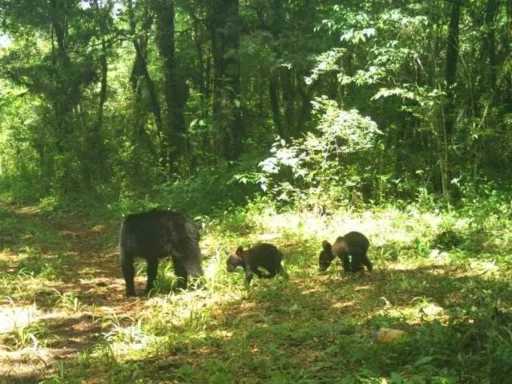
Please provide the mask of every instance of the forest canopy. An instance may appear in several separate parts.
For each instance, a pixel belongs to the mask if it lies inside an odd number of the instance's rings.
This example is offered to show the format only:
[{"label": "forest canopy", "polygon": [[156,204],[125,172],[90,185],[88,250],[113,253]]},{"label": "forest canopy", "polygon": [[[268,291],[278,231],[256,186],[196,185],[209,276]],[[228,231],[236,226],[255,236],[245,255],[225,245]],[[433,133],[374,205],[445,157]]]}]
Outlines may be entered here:
[{"label": "forest canopy", "polygon": [[232,197],[235,183],[243,196],[261,190],[285,202],[328,200],[385,202],[391,199],[409,199],[432,194],[452,203],[503,187],[510,181],[512,91],[510,58],[512,9],[509,3],[496,0],[476,1],[346,1],[216,0],[212,1],[118,0],[0,0],[1,37],[0,65],[0,179],[4,189],[26,198],[109,191],[114,197],[124,193],[172,190],[179,183],[191,193],[205,191],[217,199]]}]

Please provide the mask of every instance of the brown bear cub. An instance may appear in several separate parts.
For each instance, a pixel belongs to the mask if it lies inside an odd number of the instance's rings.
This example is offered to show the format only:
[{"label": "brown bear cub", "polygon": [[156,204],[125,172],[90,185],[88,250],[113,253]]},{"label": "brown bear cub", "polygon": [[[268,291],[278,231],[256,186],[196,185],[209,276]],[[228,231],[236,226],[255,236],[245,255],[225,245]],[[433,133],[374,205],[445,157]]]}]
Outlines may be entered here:
[{"label": "brown bear cub", "polygon": [[[322,250],[319,256],[319,271],[323,272],[328,269],[335,257],[339,257],[342,261],[344,272],[357,272],[363,270],[363,265],[367,267],[368,271],[372,271],[372,264],[367,255],[367,251],[369,247],[369,240],[362,233],[353,231],[348,233],[344,236],[338,237],[332,245],[325,240],[322,244]],[[352,255],[352,260],[348,257]]]},{"label": "brown bear cub", "polygon": [[[244,251],[243,247],[238,247],[235,253],[228,256],[227,263],[227,272],[234,272],[240,265],[245,271],[245,282],[246,286],[249,286],[254,274],[260,278],[273,278],[277,273],[284,274],[284,270],[281,264],[283,255],[274,245],[266,243],[262,243]],[[263,273],[258,269],[261,267],[268,271],[268,275]]]}]

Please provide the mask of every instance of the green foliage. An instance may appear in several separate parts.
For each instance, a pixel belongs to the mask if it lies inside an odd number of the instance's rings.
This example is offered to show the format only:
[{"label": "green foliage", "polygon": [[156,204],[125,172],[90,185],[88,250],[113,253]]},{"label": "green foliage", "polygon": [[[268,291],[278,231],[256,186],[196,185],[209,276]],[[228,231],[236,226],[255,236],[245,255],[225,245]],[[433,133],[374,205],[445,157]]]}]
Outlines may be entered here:
[{"label": "green foliage", "polygon": [[[233,174],[245,185],[263,184],[282,201],[301,201],[310,196],[313,205],[324,205],[327,200],[385,202],[423,198],[425,204],[443,194],[445,204],[485,194],[485,185],[495,184],[499,190],[508,184],[507,166],[511,161],[510,152],[508,84],[502,80],[510,74],[506,7],[494,9],[475,2],[461,11],[458,60],[455,70],[456,86],[446,89],[446,64],[447,26],[453,4],[412,2],[404,6],[374,0],[365,4],[328,1],[313,6],[311,2],[250,2],[239,5],[240,44],[234,57],[240,57],[240,90],[225,88],[243,116],[243,146],[221,149],[233,138],[212,118],[219,112],[214,105],[217,54],[212,49],[210,4],[199,1],[174,3],[174,30],[166,30],[173,23],[154,23],[155,5],[145,0],[121,7],[114,2],[89,2],[65,1],[40,5],[31,0],[0,1],[3,37],[0,52],[0,179],[2,192],[19,201],[35,201],[49,196],[64,200],[85,191],[110,198],[154,200],[153,194],[169,195],[183,208],[200,196],[202,213],[232,199],[235,205],[255,191],[249,187],[241,194],[234,193]],[[362,149],[342,154],[321,136],[346,138],[347,124],[336,125],[343,112],[351,123],[350,143],[371,143],[371,150]],[[277,175],[254,171],[253,163],[270,157],[291,169]],[[157,39],[163,32],[173,36],[175,52],[167,52]],[[177,84],[169,87],[166,66],[176,64]],[[287,154],[279,143],[270,154],[266,149],[277,135],[286,141]],[[241,162],[226,164],[223,154],[242,152]],[[380,134],[375,135],[361,116],[366,116],[378,125]],[[329,154],[322,169],[318,156],[321,152]],[[179,106],[164,101],[171,97]],[[325,176],[332,165],[333,177]],[[298,164],[285,165],[296,158]],[[446,126],[453,119],[453,130]],[[184,132],[173,132],[178,125]],[[310,164],[302,156],[311,156]]]},{"label": "green foliage", "polygon": [[135,191],[129,188],[122,190],[119,202],[110,206],[123,214],[131,213],[157,207],[166,208],[185,212],[194,216],[206,215],[232,208],[236,205],[242,205],[253,197],[259,191],[256,185],[248,183],[246,179],[237,177],[242,169],[253,167],[256,159],[249,157],[233,167],[226,164],[215,167],[204,167],[194,175],[175,181],[161,182],[150,185],[139,191]]},{"label": "green foliage", "polygon": [[72,292],[67,292],[63,294],[57,291],[59,297],[57,301],[57,306],[63,309],[71,311],[73,313],[83,312],[85,308],[85,305],[83,305],[75,292],[71,291]]},{"label": "green foliage", "polygon": [[[212,382],[253,376],[254,381],[376,383],[384,378],[391,383],[456,383],[463,377],[470,377],[473,383],[508,377],[512,346],[510,340],[511,290],[508,234],[497,230],[511,225],[508,216],[498,220],[492,215],[478,214],[478,204],[465,213],[419,209],[415,204],[402,209],[391,208],[360,211],[334,210],[331,217],[306,211],[289,211],[278,213],[268,199],[261,197],[247,206],[218,211],[209,218],[201,242],[204,252],[204,289],[176,292],[171,289],[175,278],[169,262],[161,263],[157,290],[151,298],[124,299],[118,264],[114,265],[118,217],[106,216],[102,206],[92,204],[90,210],[61,210],[59,215],[51,215],[63,206],[50,204],[51,210],[41,210],[43,216],[18,216],[14,207],[1,205],[2,214],[12,226],[14,216],[22,233],[31,227],[46,235],[38,238],[48,261],[67,250],[73,262],[51,277],[52,291],[44,294],[41,287],[50,283],[42,271],[29,275],[10,273],[1,278],[23,301],[12,300],[1,307],[13,313],[22,312],[22,302],[33,302],[27,322],[9,331],[5,341],[16,350],[37,346],[38,350],[64,345],[74,348],[67,335],[72,325],[75,338],[84,335],[85,352],[74,351],[74,358],[65,360],[51,372],[45,371],[47,382],[70,383],[85,381],[94,372],[99,381],[115,383],[120,380]],[[338,261],[324,274],[317,274],[317,258],[322,239],[329,239],[353,229],[360,229],[371,239],[370,256],[375,266],[374,272],[355,276],[341,275]],[[232,274],[226,271],[226,251],[240,244],[250,246],[260,241],[271,241],[283,251],[288,278],[256,279],[248,290],[244,287],[242,270]],[[32,238],[20,236],[10,247],[28,252],[19,260],[4,262],[9,269],[16,272],[25,258],[26,267],[36,265],[29,255],[40,251],[28,247]],[[379,326],[405,330],[408,337],[396,343],[379,343],[372,336]],[[67,231],[86,234],[70,249],[65,247],[68,238],[55,226],[64,224]],[[491,234],[475,249],[473,227],[474,219]],[[137,265],[137,280],[143,284],[146,264],[142,262]],[[100,222],[102,231],[111,232],[108,241],[96,232]],[[13,236],[0,222],[0,235]],[[494,205],[506,207],[506,203],[495,196]],[[9,257],[13,251],[4,248],[3,253]]]},{"label": "green foliage", "polygon": [[[510,187],[512,158],[509,9],[496,2],[362,2],[241,1],[227,33],[241,42],[223,56],[214,50],[222,35],[212,35],[212,1],[172,1],[174,20],[162,20],[154,2],[75,1],[0,0],[0,270],[0,294],[11,299],[1,306],[11,318],[24,303],[32,303],[35,318],[0,332],[0,339],[16,351],[45,349],[51,333],[62,335],[57,348],[81,343],[68,334],[86,339],[75,351],[76,359],[59,362],[47,382],[73,383],[91,379],[103,382],[169,382],[382,383],[505,383],[512,373],[511,312],[512,233]],[[202,226],[206,290],[174,292],[175,277],[169,263],[160,268],[155,297],[127,302],[121,299],[116,245],[119,220],[123,215],[156,207],[182,210]],[[340,277],[337,264],[325,275],[315,273],[320,242],[358,228],[371,238],[370,257],[376,262],[374,274]],[[242,272],[227,274],[224,253],[239,245],[248,246],[270,240],[283,249],[289,279],[256,280],[250,290],[244,289]],[[373,329],[384,326],[406,330],[409,336],[399,343],[381,344],[372,339]],[[137,277],[145,280],[145,263],[137,264]],[[241,153],[238,159],[226,161],[226,153]],[[230,119],[234,106],[243,121]],[[61,314],[67,320],[60,325],[53,316]],[[222,73],[222,61],[235,73]],[[239,132],[243,139],[230,147]]]},{"label": "green foliage", "polygon": [[20,349],[27,347],[31,347],[36,350],[37,348],[46,346],[39,339],[44,336],[48,333],[47,329],[40,325],[29,325],[24,327],[17,327],[13,332],[12,336],[15,344],[15,348]]},{"label": "green foliage", "polygon": [[372,119],[362,117],[356,110],[346,111],[339,109],[336,103],[325,98],[319,98],[313,104],[318,120],[316,132],[309,132],[302,138],[293,140],[289,145],[283,139],[275,143],[271,151],[274,155],[260,163],[262,173],[259,180],[263,189],[269,192],[274,199],[288,203],[296,203],[300,208],[314,207],[320,207],[330,204],[344,205],[348,202],[360,202],[364,192],[363,188],[371,182],[373,176],[371,172],[372,158],[371,153],[375,148],[380,132]]}]

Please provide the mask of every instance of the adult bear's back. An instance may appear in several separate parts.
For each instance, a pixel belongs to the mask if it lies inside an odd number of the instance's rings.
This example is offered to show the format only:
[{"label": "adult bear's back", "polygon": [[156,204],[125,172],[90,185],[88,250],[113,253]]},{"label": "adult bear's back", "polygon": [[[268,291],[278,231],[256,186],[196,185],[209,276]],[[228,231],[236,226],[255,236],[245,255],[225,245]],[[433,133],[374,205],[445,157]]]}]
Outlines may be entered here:
[{"label": "adult bear's back", "polygon": [[155,209],[151,211],[127,215],[122,221],[120,232],[120,247],[128,252],[144,256],[148,254],[158,254],[159,258],[170,252],[170,243],[177,239],[199,241],[199,233],[193,224],[182,213],[165,210],[159,210]]}]

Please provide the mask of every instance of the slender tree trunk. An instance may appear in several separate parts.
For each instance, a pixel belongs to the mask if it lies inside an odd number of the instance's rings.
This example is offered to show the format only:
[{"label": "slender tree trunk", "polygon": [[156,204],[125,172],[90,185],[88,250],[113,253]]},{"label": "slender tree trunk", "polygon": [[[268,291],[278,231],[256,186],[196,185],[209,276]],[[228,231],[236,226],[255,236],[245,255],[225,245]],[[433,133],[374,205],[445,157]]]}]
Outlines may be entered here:
[{"label": "slender tree trunk", "polygon": [[64,152],[71,125],[67,122],[72,112],[76,92],[68,82],[66,76],[70,72],[71,62],[66,49],[66,34],[67,36],[66,12],[65,5],[62,0],[50,0],[52,28],[54,38],[52,41],[53,45],[56,43],[56,50],[52,45],[52,62],[54,66],[54,80],[56,84],[57,93],[53,103],[57,127],[56,144],[59,151]]},{"label": "slender tree trunk", "polygon": [[239,35],[240,25],[239,16],[239,0],[211,0],[211,20],[212,50],[215,73],[214,78],[213,125],[217,135],[217,144],[223,157],[228,160],[236,160],[242,152],[242,142],[243,132],[240,108],[240,72],[239,49]]},{"label": "slender tree trunk", "polygon": [[[296,133],[300,133],[304,131],[306,122],[307,122],[310,116],[312,109],[311,101],[314,90],[316,89],[319,83],[318,80],[313,83],[309,85],[305,86],[298,85],[298,89],[301,100],[301,104],[299,112],[299,117],[297,122]],[[300,84],[301,76],[297,75],[297,84]],[[335,83],[337,81],[332,81]]]},{"label": "slender tree trunk", "polygon": [[169,155],[169,171],[176,166],[180,158],[187,154],[186,125],[185,127],[184,108],[189,96],[189,91],[183,75],[180,73],[176,54],[174,30],[174,1],[170,0],[154,0],[152,4],[153,10],[156,14],[157,38],[157,43],[160,54],[163,60],[163,64],[165,79],[165,84],[164,91],[166,103],[166,119],[165,132],[166,144]]},{"label": "slender tree trunk", "polygon": [[136,26],[133,8],[132,0],[128,0],[128,11],[130,30],[132,37],[132,41],[135,50],[140,72],[145,79],[145,84],[147,85],[151,107],[159,137],[160,151],[160,163],[163,168],[167,170],[167,164],[168,154],[165,146],[163,145],[162,140],[163,127],[161,109],[155,85],[149,73],[145,56],[143,51],[136,36]]},{"label": "slender tree trunk", "polygon": [[[99,19],[101,42],[101,51],[99,59],[101,71],[100,85],[100,91],[98,109],[97,113],[96,128],[94,133],[97,138],[101,135],[102,125],[103,125],[104,107],[107,97],[108,77],[107,46],[105,36],[107,32],[106,17],[105,10],[100,8],[97,0],[95,0],[94,3]],[[108,6],[107,10],[110,9],[109,1],[106,6]],[[95,144],[99,144],[97,141]]]},{"label": "slender tree trunk", "polygon": [[101,80],[100,96],[97,115],[97,125],[96,131],[101,133],[103,123],[104,111],[104,106],[107,98],[108,78],[107,79],[108,72],[107,53],[107,49],[105,39],[103,35],[101,39],[101,44],[102,52],[100,56],[101,76]]},{"label": "slender tree trunk", "polygon": [[[277,67],[271,70],[268,81],[269,83],[269,96],[270,104],[274,126],[279,136],[284,139],[288,137],[284,129],[282,115],[280,110],[279,97],[279,68]],[[275,41],[279,41],[281,38],[284,16],[285,14],[283,1],[279,0],[272,0],[271,4],[272,12],[269,13],[269,24],[272,35]],[[278,49],[276,55],[277,61],[279,60],[281,53]],[[262,23],[265,22],[262,15]]]},{"label": "slender tree trunk", "polygon": [[103,176],[105,156],[102,135],[104,111],[104,107],[107,97],[108,78],[107,45],[105,37],[107,33],[107,27],[108,13],[110,12],[112,5],[108,0],[102,9],[100,6],[98,0],[94,0],[93,4],[98,22],[101,47],[99,58],[100,70],[100,90],[98,107],[96,120],[87,136],[87,154],[92,160],[84,165],[88,182],[92,184],[94,176]]},{"label": "slender tree trunk", "polygon": [[192,37],[194,44],[199,69],[198,72],[197,86],[200,92],[200,105],[202,113],[206,113],[205,106],[206,108],[206,98],[209,93],[208,82],[209,73],[208,66],[208,57],[205,53],[205,46],[204,41],[201,37],[201,28],[202,22],[194,12],[195,10],[193,6],[189,6],[185,8],[192,21],[192,26],[193,30]]},{"label": "slender tree trunk", "polygon": [[494,90],[496,83],[496,74],[498,65],[498,61],[496,53],[495,32],[495,25],[494,25],[499,6],[499,0],[487,0],[486,10],[485,17],[485,40],[483,46],[489,61],[489,78],[486,87],[490,86],[491,90]]},{"label": "slender tree trunk", "polygon": [[[183,6],[192,20],[192,38],[196,52],[198,67],[196,81],[196,86],[199,90],[199,101],[200,117],[204,122],[209,120],[211,109],[209,104],[212,99],[211,88],[211,56],[206,40],[210,38],[211,29],[204,29],[205,25],[201,15],[202,8],[198,8],[193,2]],[[212,165],[213,156],[202,156],[206,153],[215,153],[215,142],[214,134],[206,123],[198,133],[195,143],[202,147],[202,153],[192,153],[190,165],[191,169],[196,168],[198,164],[202,162]],[[193,147],[194,141],[190,140],[189,147]],[[209,4],[207,10],[211,10]]]},{"label": "slender tree trunk", "polygon": [[[506,33],[503,45],[505,48],[503,53],[505,57],[509,58],[511,54],[512,36],[512,0],[506,0],[507,31],[509,33]],[[503,99],[506,104],[512,105],[512,79],[507,75],[504,79],[505,87],[504,85],[505,90],[503,93]]]},{"label": "slender tree trunk", "polygon": [[282,139],[286,138],[286,134],[283,129],[282,119],[280,110],[279,105],[278,80],[277,76],[276,71],[272,71],[270,75],[269,82],[269,91],[270,103],[272,114],[273,121],[275,128],[277,132]]},{"label": "slender tree trunk", "polygon": [[[134,94],[133,113],[134,117],[133,134],[136,142],[142,144],[152,155],[155,159],[159,157],[156,150],[146,129],[147,119],[147,112],[143,97],[143,91],[144,87],[150,89],[146,82],[144,67],[147,60],[147,51],[149,36],[149,31],[152,27],[153,19],[146,4],[144,8],[143,20],[140,33],[135,37],[136,26],[131,6],[129,3],[129,21],[132,38],[136,38],[138,47],[135,56],[130,76],[130,81]],[[140,146],[136,146],[138,151]],[[160,144],[160,137],[158,137],[159,141]]]},{"label": "slender tree trunk", "polygon": [[459,52],[459,25],[462,0],[453,0],[452,5],[449,27],[447,40],[446,59],[445,78],[447,90],[447,102],[445,108],[445,121],[446,133],[450,138],[453,134],[454,124],[455,121],[452,114],[454,107],[454,94],[452,88],[456,81],[456,76]]},{"label": "slender tree trunk", "polygon": [[292,137],[295,133],[296,129],[295,128],[295,97],[294,82],[293,69],[282,66],[280,72],[281,86],[284,105],[284,119],[285,125],[284,129],[285,133],[285,138]]},{"label": "slender tree trunk", "polygon": [[440,162],[443,194],[446,200],[449,201],[449,181],[450,177],[449,160],[449,146],[452,140],[455,123],[455,104],[453,88],[456,81],[457,68],[459,52],[459,26],[462,0],[453,0],[452,4],[450,20],[448,30],[446,54],[446,66],[445,70],[446,92],[447,96],[444,108],[444,116],[445,122],[441,140],[443,147],[440,153],[441,157]]}]

